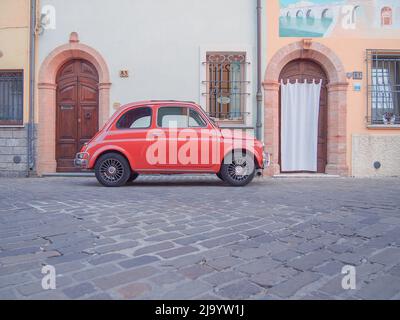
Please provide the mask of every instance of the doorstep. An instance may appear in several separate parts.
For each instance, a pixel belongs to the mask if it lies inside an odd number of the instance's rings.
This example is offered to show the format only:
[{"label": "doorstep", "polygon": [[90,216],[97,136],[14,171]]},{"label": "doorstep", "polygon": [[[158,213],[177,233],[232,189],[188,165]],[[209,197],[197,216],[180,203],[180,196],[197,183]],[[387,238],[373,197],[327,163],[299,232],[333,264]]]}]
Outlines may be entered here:
[{"label": "doorstep", "polygon": [[339,175],[325,174],[305,173],[287,173],[283,174],[278,174],[273,176],[273,178],[312,178],[316,179],[333,178],[340,178],[340,176]]}]

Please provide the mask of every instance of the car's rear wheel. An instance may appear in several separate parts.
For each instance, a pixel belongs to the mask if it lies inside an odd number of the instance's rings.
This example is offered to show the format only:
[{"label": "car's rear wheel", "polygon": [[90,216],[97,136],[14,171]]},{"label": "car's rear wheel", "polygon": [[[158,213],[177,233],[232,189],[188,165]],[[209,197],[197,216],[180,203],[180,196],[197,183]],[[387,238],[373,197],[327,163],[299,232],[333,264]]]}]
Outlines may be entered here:
[{"label": "car's rear wheel", "polygon": [[100,157],[96,163],[95,170],[95,174],[98,181],[103,185],[107,187],[119,187],[126,184],[131,175],[130,167],[128,161],[121,155],[117,153],[109,153]]},{"label": "car's rear wheel", "polygon": [[255,175],[255,166],[254,157],[250,153],[240,152],[234,152],[225,159],[221,167],[221,175],[224,181],[233,186],[244,186],[250,183],[253,179]]}]

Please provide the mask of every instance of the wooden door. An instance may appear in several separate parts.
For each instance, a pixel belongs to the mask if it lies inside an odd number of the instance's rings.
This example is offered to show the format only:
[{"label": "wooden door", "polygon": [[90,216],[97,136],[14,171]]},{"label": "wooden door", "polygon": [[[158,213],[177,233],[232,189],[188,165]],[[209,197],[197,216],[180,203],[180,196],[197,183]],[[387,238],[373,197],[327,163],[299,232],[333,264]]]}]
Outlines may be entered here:
[{"label": "wooden door", "polygon": [[85,60],[71,60],[64,65],[59,71],[57,77],[57,95],[56,118],[56,150],[57,172],[69,172],[78,171],[73,164],[73,159],[84,143],[90,140],[98,130],[98,75],[94,66]]},{"label": "wooden door", "polygon": [[280,76],[280,80],[289,81],[293,84],[297,79],[301,82],[308,81],[310,84],[314,79],[319,82],[322,78],[322,84],[320,100],[318,135],[317,173],[325,173],[325,170],[327,162],[327,128],[328,102],[327,87],[326,87],[328,80],[325,72],[319,64],[310,60],[299,59],[289,62],[283,69]]}]

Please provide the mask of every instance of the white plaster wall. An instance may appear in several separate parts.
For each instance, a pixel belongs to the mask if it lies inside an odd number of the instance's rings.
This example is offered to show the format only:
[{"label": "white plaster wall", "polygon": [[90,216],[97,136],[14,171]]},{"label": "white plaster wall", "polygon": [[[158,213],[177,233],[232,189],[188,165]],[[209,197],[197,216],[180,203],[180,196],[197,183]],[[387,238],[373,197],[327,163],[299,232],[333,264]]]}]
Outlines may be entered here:
[{"label": "white plaster wall", "polygon": [[[400,135],[380,135],[372,134],[368,135],[353,135],[352,162],[352,172],[353,176],[358,177],[389,176],[400,176]],[[381,162],[382,167],[380,169],[376,170],[373,163],[377,161]]]},{"label": "white plaster wall", "polygon": [[[134,101],[153,99],[179,99],[200,102],[200,48],[205,45],[249,47],[255,60],[256,48],[256,1],[250,0],[77,0],[41,0],[41,6],[52,5],[56,10],[56,28],[47,30],[39,37],[39,65],[54,48],[67,42],[71,31],[78,32],[81,43],[87,44],[100,52],[108,64],[112,81],[110,109],[113,103],[118,102],[122,104]],[[251,61],[253,70],[252,80],[254,84],[250,108],[255,120],[256,112],[256,61]],[[119,78],[120,69],[129,69],[130,78]]]}]

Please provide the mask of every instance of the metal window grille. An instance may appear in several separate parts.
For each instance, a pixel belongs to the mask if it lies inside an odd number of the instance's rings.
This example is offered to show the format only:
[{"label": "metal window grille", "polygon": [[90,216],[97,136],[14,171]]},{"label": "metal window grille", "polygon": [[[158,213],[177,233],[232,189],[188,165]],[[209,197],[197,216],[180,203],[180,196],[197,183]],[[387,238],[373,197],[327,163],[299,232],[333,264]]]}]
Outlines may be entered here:
[{"label": "metal window grille", "polygon": [[23,123],[23,71],[0,71],[0,125],[19,125]]},{"label": "metal window grille", "polygon": [[245,104],[247,96],[251,94],[246,92],[247,85],[250,81],[246,81],[246,68],[249,63],[246,59],[246,54],[241,52],[214,52],[207,54],[207,61],[202,63],[207,67],[207,80],[202,83],[207,83],[207,92],[203,93],[207,98],[207,110],[210,116],[221,121],[226,120],[231,121],[244,122],[244,117],[247,113],[245,111]]},{"label": "metal window grille", "polygon": [[367,79],[368,83],[367,98],[367,123],[373,125],[389,125],[400,124],[400,51],[376,50],[367,50]]}]

